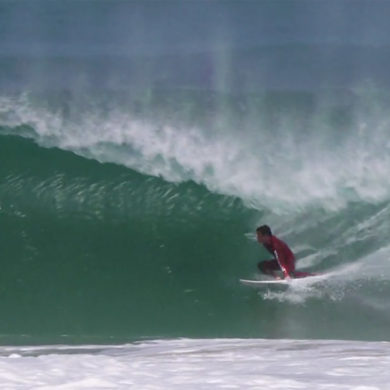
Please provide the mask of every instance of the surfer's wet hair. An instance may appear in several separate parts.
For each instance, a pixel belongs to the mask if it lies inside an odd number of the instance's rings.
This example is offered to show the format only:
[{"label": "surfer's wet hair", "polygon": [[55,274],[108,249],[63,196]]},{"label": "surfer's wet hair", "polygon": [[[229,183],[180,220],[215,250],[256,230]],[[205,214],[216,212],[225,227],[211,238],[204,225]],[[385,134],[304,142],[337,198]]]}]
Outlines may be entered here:
[{"label": "surfer's wet hair", "polygon": [[263,235],[273,236],[272,235],[272,233],[270,227],[267,225],[263,225],[258,227],[257,226],[256,232],[258,232],[262,234]]}]

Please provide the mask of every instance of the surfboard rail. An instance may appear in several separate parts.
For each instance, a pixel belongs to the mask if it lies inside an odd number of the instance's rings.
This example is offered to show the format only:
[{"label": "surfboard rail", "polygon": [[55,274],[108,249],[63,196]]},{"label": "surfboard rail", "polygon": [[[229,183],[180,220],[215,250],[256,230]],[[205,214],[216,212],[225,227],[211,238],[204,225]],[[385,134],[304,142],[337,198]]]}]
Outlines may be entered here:
[{"label": "surfboard rail", "polygon": [[239,280],[241,284],[253,287],[257,287],[271,285],[287,285],[290,283],[289,281],[284,279],[278,280],[255,280],[241,279]]},{"label": "surfboard rail", "polygon": [[326,278],[325,274],[317,275],[309,276],[303,278],[281,279],[267,279],[257,280],[243,279],[239,279],[239,282],[244,285],[252,287],[281,286],[290,286],[309,285],[320,282]]}]

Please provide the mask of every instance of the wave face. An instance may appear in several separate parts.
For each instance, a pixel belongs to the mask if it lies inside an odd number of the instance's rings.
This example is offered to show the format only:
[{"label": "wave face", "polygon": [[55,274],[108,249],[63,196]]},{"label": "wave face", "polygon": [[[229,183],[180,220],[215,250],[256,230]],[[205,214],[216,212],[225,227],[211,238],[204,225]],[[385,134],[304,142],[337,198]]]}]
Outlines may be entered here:
[{"label": "wave face", "polygon": [[[64,334],[81,342],[95,338],[101,341],[163,337],[235,337],[389,339],[388,330],[390,184],[387,178],[390,166],[388,70],[390,63],[387,4],[355,1],[353,11],[347,2],[312,4],[309,0],[289,5],[275,0],[264,4],[229,2],[170,2],[162,4],[139,2],[36,2],[30,4],[6,3],[1,6],[0,21],[3,46],[0,55],[0,186],[1,310],[0,333],[6,341],[19,342],[22,337],[57,342]],[[253,238],[257,224],[269,223],[276,234],[288,242],[298,257],[298,268],[327,273],[321,284],[307,284],[284,291],[255,291],[239,285],[238,278],[256,278],[256,262],[268,256]],[[355,22],[349,25],[342,15],[353,13]]]}]

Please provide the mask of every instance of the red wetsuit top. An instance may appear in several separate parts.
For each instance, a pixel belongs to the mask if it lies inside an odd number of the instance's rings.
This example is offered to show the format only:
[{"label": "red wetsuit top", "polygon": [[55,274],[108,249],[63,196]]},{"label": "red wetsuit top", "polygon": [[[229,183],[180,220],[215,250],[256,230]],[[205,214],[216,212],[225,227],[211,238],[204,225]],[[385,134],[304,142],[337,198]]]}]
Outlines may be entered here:
[{"label": "red wetsuit top", "polygon": [[263,244],[268,251],[274,255],[280,266],[284,274],[284,277],[293,277],[295,270],[295,258],[293,253],[286,243],[276,237],[276,236],[272,235],[270,244]]}]

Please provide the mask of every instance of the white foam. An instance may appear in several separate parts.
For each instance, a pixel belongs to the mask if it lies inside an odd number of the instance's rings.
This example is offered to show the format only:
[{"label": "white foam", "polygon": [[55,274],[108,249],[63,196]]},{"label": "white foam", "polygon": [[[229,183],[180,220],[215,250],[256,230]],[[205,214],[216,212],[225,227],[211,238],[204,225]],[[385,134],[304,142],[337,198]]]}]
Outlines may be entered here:
[{"label": "white foam", "polygon": [[[334,209],[344,206],[349,200],[361,200],[369,202],[377,202],[388,198],[390,194],[390,185],[387,179],[390,166],[390,145],[388,138],[390,129],[386,118],[361,118],[359,126],[338,139],[325,135],[328,129],[324,127],[302,138],[299,129],[289,128],[289,123],[283,123],[273,132],[253,129],[253,124],[237,129],[229,129],[229,124],[216,119],[208,128],[201,128],[197,125],[188,126],[171,118],[154,118],[152,112],[148,118],[137,117],[121,108],[103,112],[93,107],[87,112],[76,112],[67,119],[61,113],[50,110],[46,107],[33,105],[27,95],[12,100],[4,97],[0,100],[0,124],[12,127],[15,133],[26,131],[15,127],[26,123],[34,129],[33,137],[42,145],[60,147],[100,161],[116,162],[150,175],[162,176],[171,181],[193,180],[204,184],[214,191],[239,196],[253,206],[269,206],[275,211],[289,210],[315,204]],[[337,148],[330,143],[338,140]],[[319,125],[313,118],[313,126]]]},{"label": "white foam", "polygon": [[[205,389],[300,389],[337,390],[376,389],[384,390],[388,388],[388,367],[390,363],[390,344],[386,342],[358,342],[315,340],[212,339],[208,340],[175,339],[177,340],[161,340],[117,346],[86,346],[74,347],[70,346],[22,347],[0,347],[0,382],[2,388],[23,390],[38,389],[127,389],[131,388],[144,390]],[[8,357],[16,353],[22,356],[17,359]]]}]

